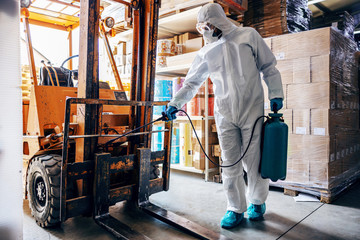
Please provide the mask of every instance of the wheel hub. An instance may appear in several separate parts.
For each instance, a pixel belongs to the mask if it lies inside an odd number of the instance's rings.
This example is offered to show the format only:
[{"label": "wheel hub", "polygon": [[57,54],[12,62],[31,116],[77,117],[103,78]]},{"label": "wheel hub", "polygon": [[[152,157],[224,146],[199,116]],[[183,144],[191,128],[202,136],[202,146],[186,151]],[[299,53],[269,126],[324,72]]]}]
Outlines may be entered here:
[{"label": "wheel hub", "polygon": [[38,175],[38,176],[35,177],[34,186],[34,191],[36,206],[39,210],[45,206],[46,204],[46,188],[45,183],[43,177]]},{"label": "wheel hub", "polygon": [[39,182],[37,185],[36,192],[37,190],[37,196],[41,202],[42,201],[44,200],[46,195],[45,194],[45,187],[43,182]]}]

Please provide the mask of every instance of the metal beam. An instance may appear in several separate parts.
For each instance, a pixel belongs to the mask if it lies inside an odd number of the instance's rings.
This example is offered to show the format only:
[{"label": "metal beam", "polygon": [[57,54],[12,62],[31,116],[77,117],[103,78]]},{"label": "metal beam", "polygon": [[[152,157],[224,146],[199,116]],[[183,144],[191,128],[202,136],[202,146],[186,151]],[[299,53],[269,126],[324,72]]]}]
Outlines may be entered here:
[{"label": "metal beam", "polygon": [[32,41],[31,38],[29,22],[29,13],[27,9],[22,9],[23,20],[25,32],[28,57],[29,60],[30,72],[33,83],[33,85],[37,86],[38,85],[37,80],[35,63],[33,51]]},{"label": "metal beam", "polygon": [[[78,96],[80,98],[84,98],[99,99],[99,73],[98,50],[99,28],[100,4],[100,0],[81,0],[80,21],[80,34],[79,65],[78,75],[79,73]],[[99,108],[95,105],[77,105],[77,121],[79,125],[79,134],[83,135],[94,134],[98,133],[98,128]],[[89,139],[76,139],[76,162],[82,162],[86,160],[94,159],[94,154],[97,144],[97,138],[93,138]],[[86,191],[87,186],[82,187],[82,183],[80,181],[78,184],[80,195],[83,194],[82,190]]]},{"label": "metal beam", "polygon": [[[327,14],[320,16],[316,18],[312,18],[311,21],[312,28],[317,28],[329,26],[334,22],[336,22],[340,20],[341,19],[344,12],[344,11],[340,12],[336,12],[338,13],[332,12],[331,14]],[[360,13],[360,12],[355,12],[351,14],[353,15],[353,16]],[[355,27],[357,23],[355,21]]]},{"label": "metal beam", "polygon": [[127,1],[121,0],[110,0],[112,1],[120,3],[130,7],[131,5],[131,3]]},{"label": "metal beam", "polygon": [[74,5],[74,4],[61,1],[57,0],[48,0],[48,1],[60,4],[67,6],[68,6],[80,9],[80,6]]},{"label": "metal beam", "polygon": [[[72,37],[72,30],[70,30],[69,33],[68,37],[69,45],[69,56],[70,58],[73,54],[73,50]],[[68,69],[72,70],[73,68],[72,60],[71,58],[68,62]]]},{"label": "metal beam", "polygon": [[104,42],[105,48],[108,55],[108,56],[116,82],[118,90],[124,91],[124,87],[123,87],[119,72],[118,72],[116,64],[112,51],[107,35],[103,21],[101,21],[100,24],[100,28],[101,36]]},{"label": "metal beam", "polygon": [[321,3],[315,3],[314,6],[315,6],[320,10],[326,14],[330,14],[333,12]]},{"label": "metal beam", "polygon": [[[144,56],[142,64],[143,68],[142,75],[142,84],[141,88],[142,90],[141,99],[147,101],[154,101],[154,90],[156,62],[156,52],[158,33],[158,25],[159,15],[160,1],[144,1],[144,16],[144,33],[143,37],[147,40],[143,42],[143,50],[147,51]],[[152,107],[145,107],[141,113],[141,125],[150,122],[152,119]],[[150,138],[146,135],[144,139],[143,139],[145,147],[150,147]],[[150,125],[147,130],[151,129]]]},{"label": "metal beam", "polygon": [[41,26],[49,28],[57,29],[58,30],[67,31],[67,27],[60,25],[50,23],[37,20],[33,19],[29,19],[29,23],[35,25]]}]

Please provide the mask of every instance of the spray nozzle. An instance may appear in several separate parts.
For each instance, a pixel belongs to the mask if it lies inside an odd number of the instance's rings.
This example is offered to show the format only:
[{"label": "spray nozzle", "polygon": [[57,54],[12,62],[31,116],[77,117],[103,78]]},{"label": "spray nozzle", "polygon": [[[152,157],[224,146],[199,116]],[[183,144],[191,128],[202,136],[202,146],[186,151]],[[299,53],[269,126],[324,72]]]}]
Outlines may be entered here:
[{"label": "spray nozzle", "polygon": [[[162,112],[162,115],[161,120],[164,121],[169,121],[169,119],[166,113],[164,112]],[[174,110],[170,113],[172,114],[174,114],[180,111],[176,109],[177,110]]]},{"label": "spray nozzle", "polygon": [[276,115],[278,112],[277,107],[277,103],[273,103],[273,111]]},{"label": "spray nozzle", "polygon": [[168,121],[169,120],[166,113],[164,112],[162,112],[162,115],[161,120],[164,121]]}]

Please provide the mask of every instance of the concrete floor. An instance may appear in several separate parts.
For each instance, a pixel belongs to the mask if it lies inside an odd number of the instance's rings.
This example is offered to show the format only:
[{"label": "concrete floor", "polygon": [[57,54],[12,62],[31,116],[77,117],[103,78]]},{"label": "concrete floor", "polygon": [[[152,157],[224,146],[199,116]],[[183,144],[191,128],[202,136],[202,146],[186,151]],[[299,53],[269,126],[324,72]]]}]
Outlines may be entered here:
[{"label": "concrete floor", "polygon": [[[328,239],[360,239],[360,181],[331,205],[318,202],[295,202],[292,197],[283,195],[282,189],[272,188],[267,201],[267,211],[262,222],[253,222],[246,219],[237,227],[231,230],[220,229],[220,220],[226,209],[226,204],[221,183],[204,182],[201,175],[172,171],[170,188],[169,192],[162,192],[151,196],[151,202],[214,231],[219,232],[231,239]],[[23,235],[24,239],[97,239],[106,240],[115,238],[105,230],[93,222],[92,218],[76,217],[68,220],[58,229],[43,229],[37,226],[30,213],[27,200],[24,200],[24,230]],[[152,239],[162,240],[185,239],[194,239],[170,226],[155,219],[125,203],[118,203],[109,210],[112,215],[136,230]]]}]

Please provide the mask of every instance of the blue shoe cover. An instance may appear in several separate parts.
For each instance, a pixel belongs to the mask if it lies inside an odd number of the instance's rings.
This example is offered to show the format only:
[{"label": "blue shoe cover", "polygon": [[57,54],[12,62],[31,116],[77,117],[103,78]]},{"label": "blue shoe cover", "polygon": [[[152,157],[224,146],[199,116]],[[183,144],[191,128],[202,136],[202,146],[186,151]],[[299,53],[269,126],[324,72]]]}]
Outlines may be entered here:
[{"label": "blue shoe cover", "polygon": [[266,210],[266,208],[265,203],[264,203],[260,205],[250,204],[249,209],[248,207],[247,212],[249,219],[250,220],[255,221],[263,219],[263,216]]},{"label": "blue shoe cover", "polygon": [[240,224],[244,217],[244,213],[238,213],[231,211],[227,211],[223,218],[222,217],[221,223],[221,227],[226,229],[230,229],[235,227]]}]

